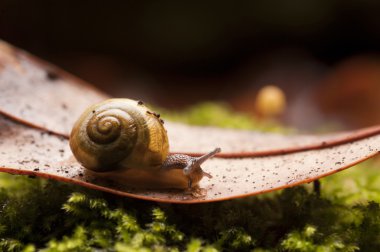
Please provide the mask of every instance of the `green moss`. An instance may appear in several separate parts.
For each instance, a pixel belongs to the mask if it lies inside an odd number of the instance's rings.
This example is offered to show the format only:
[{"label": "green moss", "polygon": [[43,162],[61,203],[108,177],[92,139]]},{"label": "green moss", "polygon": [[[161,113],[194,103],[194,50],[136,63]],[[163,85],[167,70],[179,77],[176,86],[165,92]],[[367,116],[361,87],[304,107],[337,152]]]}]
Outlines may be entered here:
[{"label": "green moss", "polygon": [[163,116],[163,118],[169,119],[172,121],[182,122],[193,125],[203,125],[223,127],[227,128],[246,129],[253,129],[268,132],[284,132],[282,133],[292,132],[291,128],[286,128],[273,120],[265,120],[267,121],[260,120],[250,117],[245,114],[235,111],[229,106],[223,103],[219,103],[203,102],[205,103],[200,103],[184,110],[175,112],[157,108]]},{"label": "green moss", "polygon": [[357,251],[380,251],[380,188],[378,166],[378,160],[373,160],[321,180],[322,187],[321,196],[317,196],[313,191],[312,185],[307,185],[258,196],[222,202],[194,205],[180,205],[149,202],[120,197],[67,184],[23,176],[0,174],[0,251],[43,251],[48,252],[71,251],[245,251]]}]

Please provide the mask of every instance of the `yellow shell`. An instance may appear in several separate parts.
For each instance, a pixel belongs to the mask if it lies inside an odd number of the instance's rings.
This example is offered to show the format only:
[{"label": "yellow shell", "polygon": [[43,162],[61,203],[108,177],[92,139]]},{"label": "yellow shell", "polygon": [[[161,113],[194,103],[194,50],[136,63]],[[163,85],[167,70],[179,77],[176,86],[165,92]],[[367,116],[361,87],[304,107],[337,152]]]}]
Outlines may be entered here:
[{"label": "yellow shell", "polygon": [[110,171],[123,167],[132,168],[144,168],[157,167],[163,163],[167,156],[169,151],[169,145],[166,131],[161,121],[155,113],[149,111],[149,109],[140,102],[128,99],[110,99],[91,106],[83,113],[73,127],[70,137],[70,146],[75,157],[82,165],[88,169],[99,172]]}]

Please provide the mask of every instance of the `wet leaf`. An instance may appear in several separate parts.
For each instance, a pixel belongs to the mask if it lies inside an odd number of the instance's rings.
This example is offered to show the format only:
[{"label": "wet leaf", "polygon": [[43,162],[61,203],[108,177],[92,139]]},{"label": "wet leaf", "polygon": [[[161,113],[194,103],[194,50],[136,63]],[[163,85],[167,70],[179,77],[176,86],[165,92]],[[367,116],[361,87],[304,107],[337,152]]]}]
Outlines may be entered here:
[{"label": "wet leaf", "polygon": [[52,132],[67,136],[74,122],[86,107],[91,104],[98,102],[107,98],[108,96],[96,90],[86,83],[67,73],[32,56],[25,52],[11,46],[4,42],[0,41],[0,107],[2,113],[16,119],[39,128],[44,128]]},{"label": "wet leaf", "polygon": [[[102,100],[109,98],[109,96],[96,90],[88,84],[55,67],[32,56],[27,53],[0,41],[0,112],[18,121],[63,136],[67,138],[75,121],[87,106]],[[165,126],[168,132],[170,143],[171,152],[198,154],[205,153],[218,146],[222,148],[223,152],[220,156],[231,157],[258,156],[272,154],[279,154],[324,147],[362,138],[380,132],[380,126],[354,132],[349,132],[323,136],[301,135],[285,135],[270,133],[255,132],[244,130],[224,129],[212,127],[198,127],[178,123],[166,122]]]},{"label": "wet leaf", "polygon": [[[189,195],[180,190],[158,190],[136,189],[115,183],[88,172],[72,156],[68,143],[68,134],[74,122],[86,106],[109,97],[80,80],[5,43],[0,43],[0,111],[4,116],[0,116],[0,170],[9,173],[44,177],[77,184],[91,188],[105,191],[120,195],[157,201],[190,203],[216,201],[258,194],[309,182],[336,172],[376,155],[380,149],[380,126],[355,131],[319,136],[273,134],[208,127],[199,127],[167,122],[166,127],[168,131],[172,152],[199,154],[206,152],[219,145],[224,151],[218,158],[212,159],[205,163],[203,168],[214,176],[210,179],[204,178],[200,183],[202,193],[197,196]],[[144,189],[143,180],[141,184]]]},{"label": "wet leaf", "polygon": [[[67,138],[75,121],[87,106],[102,100],[110,97],[96,90],[88,84],[55,67],[32,56],[25,52],[11,46],[4,42],[0,42],[0,112],[18,121],[63,136]],[[283,135],[279,134],[255,132],[244,130],[224,129],[212,127],[198,127],[178,123],[166,122],[165,127],[167,128],[172,152],[198,154],[205,153],[218,146],[222,148],[223,153],[218,156],[231,157],[258,156],[272,154],[279,154],[330,146],[375,134],[380,131],[380,126],[358,131],[321,136],[303,135]]]},{"label": "wet leaf", "polygon": [[98,178],[89,173],[73,158],[69,148],[67,139],[16,123],[4,117],[0,117],[0,171],[16,174],[38,176],[77,184],[87,187],[120,195],[158,201],[184,203],[206,202],[223,200],[254,195],[309,182],[324,176],[340,171],[377,154],[380,149],[380,135],[375,135],[364,139],[327,148],[274,156],[243,158],[234,158],[230,159],[216,158],[210,160],[203,165],[205,170],[213,175],[212,179],[205,178],[200,182],[200,186],[206,194],[199,196],[188,195],[181,190],[157,190],[135,189],[113,183],[108,180]]}]

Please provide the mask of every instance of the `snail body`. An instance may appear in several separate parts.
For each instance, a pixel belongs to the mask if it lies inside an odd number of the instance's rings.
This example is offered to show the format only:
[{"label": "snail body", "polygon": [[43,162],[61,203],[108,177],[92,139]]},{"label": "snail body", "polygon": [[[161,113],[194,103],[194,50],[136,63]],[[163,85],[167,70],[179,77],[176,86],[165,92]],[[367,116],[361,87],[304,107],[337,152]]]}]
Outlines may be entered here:
[{"label": "snail body", "polygon": [[212,177],[208,173],[204,172],[200,166],[204,161],[220,152],[219,148],[201,157],[197,158],[181,154],[169,154],[169,140],[160,115],[150,111],[142,102],[128,99],[110,99],[94,105],[87,108],[74,125],[70,137],[70,147],[75,157],[89,172],[101,177],[105,177],[121,183],[141,187],[191,188],[199,183],[203,176]]}]

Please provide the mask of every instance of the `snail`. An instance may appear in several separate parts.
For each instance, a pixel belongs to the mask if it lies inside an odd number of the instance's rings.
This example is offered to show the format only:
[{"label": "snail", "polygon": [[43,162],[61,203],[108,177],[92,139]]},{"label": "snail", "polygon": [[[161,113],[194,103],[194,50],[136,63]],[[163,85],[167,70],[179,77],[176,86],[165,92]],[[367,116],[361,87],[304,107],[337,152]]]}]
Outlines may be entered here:
[{"label": "snail", "polygon": [[119,98],[106,100],[100,103],[90,106],[79,118],[74,125],[70,135],[70,147],[75,157],[90,174],[110,179],[119,183],[136,187],[153,188],[170,188],[191,189],[197,186],[200,180],[204,177],[213,178],[210,174],[202,170],[201,164],[221,151],[220,147],[200,157],[194,157],[182,154],[170,154],[168,138],[164,123],[159,114],[152,112],[140,101]]}]

